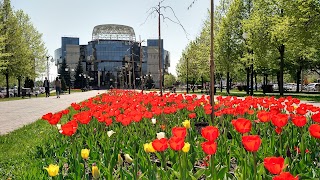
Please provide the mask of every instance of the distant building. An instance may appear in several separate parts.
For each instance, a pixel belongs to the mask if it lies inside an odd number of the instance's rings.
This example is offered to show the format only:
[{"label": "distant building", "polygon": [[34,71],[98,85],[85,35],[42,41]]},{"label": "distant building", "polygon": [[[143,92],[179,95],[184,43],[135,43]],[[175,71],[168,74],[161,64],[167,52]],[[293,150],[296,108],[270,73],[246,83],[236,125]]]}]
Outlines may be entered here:
[{"label": "distant building", "polygon": [[[92,40],[86,45],[79,45],[79,38],[69,37],[62,37],[62,43],[60,48],[55,51],[54,58],[58,67],[61,65],[63,59],[65,59],[68,67],[75,70],[79,60],[81,61],[83,66],[86,77],[90,78],[90,86],[108,87],[112,86],[118,88],[141,88],[143,82],[147,75],[151,75],[155,82],[155,87],[159,87],[159,60],[158,39],[147,39],[147,46],[140,46],[141,43],[136,41],[134,29],[126,25],[106,24],[104,25],[99,25],[94,27],[92,34]],[[170,65],[170,57],[168,51],[164,50],[162,45],[161,68],[164,69],[164,73],[167,73]],[[71,76],[73,76],[75,72],[71,72]],[[160,41],[163,45],[163,40]]]}]

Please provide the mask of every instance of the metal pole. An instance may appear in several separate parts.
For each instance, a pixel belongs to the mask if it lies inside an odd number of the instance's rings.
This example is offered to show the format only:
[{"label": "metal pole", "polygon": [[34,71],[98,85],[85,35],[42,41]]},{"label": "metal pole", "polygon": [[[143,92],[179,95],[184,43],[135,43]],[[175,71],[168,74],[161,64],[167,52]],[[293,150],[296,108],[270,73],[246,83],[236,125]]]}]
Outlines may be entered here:
[{"label": "metal pole", "polygon": [[214,65],[214,0],[211,0],[211,40],[210,38],[211,42],[210,57],[210,89],[211,105],[212,107],[211,120],[214,125],[214,117],[215,119],[214,110],[214,104],[215,106],[214,99]]},{"label": "metal pole", "polygon": [[47,77],[50,82],[49,75],[49,57],[51,56],[47,56]]},{"label": "metal pole", "polygon": [[186,86],[187,92],[188,94],[189,92],[188,84],[189,86],[188,81],[188,58],[186,58],[187,62],[185,63],[187,63],[186,76],[186,82],[187,80],[186,84],[187,82],[187,88]]},{"label": "metal pole", "polygon": [[159,55],[159,80],[160,94],[162,97],[162,77],[161,62],[161,32],[160,17],[160,3],[159,1],[158,10],[158,27],[159,37],[158,41]]},{"label": "metal pole", "polygon": [[[142,71],[142,57],[143,59],[142,55],[143,57],[142,47],[141,36],[139,36],[140,44],[140,82],[141,86],[143,86],[142,81],[142,76],[143,78]],[[142,87],[141,88],[142,90]]]}]

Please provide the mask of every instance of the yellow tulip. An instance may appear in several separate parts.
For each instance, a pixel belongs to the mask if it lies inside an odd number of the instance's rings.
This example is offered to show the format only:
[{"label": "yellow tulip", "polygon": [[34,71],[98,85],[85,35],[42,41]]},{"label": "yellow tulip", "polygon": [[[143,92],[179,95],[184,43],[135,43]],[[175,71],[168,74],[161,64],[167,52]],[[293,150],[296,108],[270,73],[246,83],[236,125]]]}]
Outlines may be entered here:
[{"label": "yellow tulip", "polygon": [[129,154],[125,154],[124,157],[126,162],[131,163],[133,162],[133,160],[130,156]]},{"label": "yellow tulip", "polygon": [[82,149],[81,152],[81,157],[84,159],[88,159],[90,151],[89,149]]},{"label": "yellow tulip", "polygon": [[118,154],[118,162],[121,166],[123,163],[123,159],[121,155],[122,154]]},{"label": "yellow tulip", "polygon": [[190,150],[190,145],[187,141],[182,149],[182,151],[186,153],[187,152]]},{"label": "yellow tulip", "polygon": [[57,165],[50,164],[49,167],[43,168],[46,169],[48,172],[49,176],[53,177],[57,175],[58,175],[59,170],[59,166]]},{"label": "yellow tulip", "polygon": [[188,129],[192,126],[190,126],[190,121],[188,120],[184,120],[186,121],[182,122],[183,126],[187,129]]},{"label": "yellow tulip", "polygon": [[92,175],[94,179],[98,179],[100,175],[100,173],[98,168],[94,163],[92,166]]},{"label": "yellow tulip", "polygon": [[157,151],[153,148],[152,143],[151,141],[150,143],[148,143],[144,144],[144,148],[145,152],[150,153]]}]

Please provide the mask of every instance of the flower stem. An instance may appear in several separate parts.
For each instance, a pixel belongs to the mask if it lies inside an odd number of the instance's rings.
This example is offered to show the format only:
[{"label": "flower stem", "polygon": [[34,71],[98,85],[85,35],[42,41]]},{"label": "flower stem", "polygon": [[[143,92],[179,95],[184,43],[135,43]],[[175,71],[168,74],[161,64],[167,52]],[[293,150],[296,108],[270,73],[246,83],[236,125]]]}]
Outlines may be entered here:
[{"label": "flower stem", "polygon": [[257,167],[256,162],[256,152],[253,152],[253,156],[254,166],[253,165],[254,169],[254,174],[253,179],[256,180],[257,173],[257,169],[256,165]]},{"label": "flower stem", "polygon": [[185,179],[184,168],[183,164],[184,166],[184,158],[182,156],[184,155],[182,153],[184,152],[180,151],[179,154],[180,168],[180,175],[181,179]]},{"label": "flower stem", "polygon": [[160,152],[161,156],[162,163],[162,167],[165,171],[167,169],[165,157],[164,152]]},{"label": "flower stem", "polygon": [[216,180],[216,171],[214,163],[214,158],[212,154],[210,158],[211,164],[211,168],[212,172],[211,175],[213,180]]}]

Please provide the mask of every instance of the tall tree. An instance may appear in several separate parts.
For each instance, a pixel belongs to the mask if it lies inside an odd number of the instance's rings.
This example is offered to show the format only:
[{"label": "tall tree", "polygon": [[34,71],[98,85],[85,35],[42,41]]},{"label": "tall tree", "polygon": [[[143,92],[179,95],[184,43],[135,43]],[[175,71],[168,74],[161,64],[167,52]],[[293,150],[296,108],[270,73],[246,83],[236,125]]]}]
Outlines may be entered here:
[{"label": "tall tree", "polygon": [[0,36],[4,36],[6,37],[4,43],[3,53],[8,54],[9,54],[9,56],[5,56],[4,59],[7,63],[5,67],[6,68],[2,68],[1,73],[5,75],[6,79],[6,86],[7,90],[6,94],[8,98],[9,96],[9,76],[13,75],[15,71],[16,65],[19,60],[19,52],[21,44],[22,40],[22,31],[18,26],[18,22],[16,17],[12,10],[10,0],[4,0],[0,7],[0,13],[1,21],[3,24],[3,31],[0,32]]},{"label": "tall tree", "polygon": [[83,84],[83,76],[82,78],[83,72],[83,68],[81,60],[80,61],[79,59],[78,64],[76,68],[74,78],[75,78],[74,85],[75,88],[82,88]]},{"label": "tall tree", "polygon": [[67,89],[66,82],[69,85],[71,77],[70,79],[70,71],[66,71],[66,69],[68,69],[65,58],[62,61],[62,63],[58,71],[59,71],[60,76],[61,80],[61,89],[64,91],[68,90]]},{"label": "tall tree", "polygon": [[171,87],[176,83],[176,79],[175,76],[169,73],[170,74],[165,74],[164,77],[164,85],[166,88]]}]

